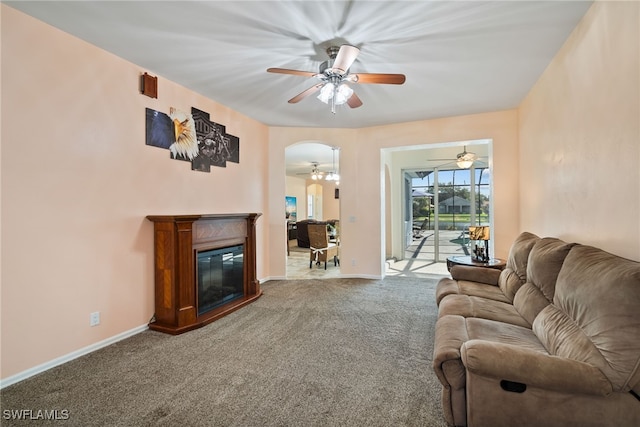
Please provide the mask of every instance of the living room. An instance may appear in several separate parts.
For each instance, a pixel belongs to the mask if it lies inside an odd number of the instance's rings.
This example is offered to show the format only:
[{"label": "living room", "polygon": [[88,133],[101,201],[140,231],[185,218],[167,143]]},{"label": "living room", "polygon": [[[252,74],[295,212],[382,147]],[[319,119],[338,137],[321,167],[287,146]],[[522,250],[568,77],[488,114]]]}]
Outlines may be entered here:
[{"label": "living room", "polygon": [[[383,151],[489,138],[493,143],[494,253],[504,259],[514,238],[523,230],[591,245],[640,262],[640,159],[639,4],[635,2],[594,2],[532,88],[511,109],[360,128],[315,128],[268,126],[160,76],[158,99],[142,96],[137,89],[142,68],[2,3],[2,30],[2,379],[4,387],[106,343],[144,331],[154,312],[153,275],[153,226],[146,215],[198,213],[261,212],[257,225],[257,275],[261,282],[286,278],[285,222],[281,214],[286,194],[285,149],[297,143],[313,140],[340,148],[340,213],[342,226],[341,273],[346,278],[378,278],[384,277],[386,204],[385,169],[391,168]],[[202,173],[191,171],[187,163],[171,160],[167,151],[145,146],[144,108],[168,112],[172,106],[205,110],[241,140],[240,163]],[[88,320],[91,312],[101,312],[101,325],[90,328]],[[391,189],[399,187],[398,178],[390,177]]]}]

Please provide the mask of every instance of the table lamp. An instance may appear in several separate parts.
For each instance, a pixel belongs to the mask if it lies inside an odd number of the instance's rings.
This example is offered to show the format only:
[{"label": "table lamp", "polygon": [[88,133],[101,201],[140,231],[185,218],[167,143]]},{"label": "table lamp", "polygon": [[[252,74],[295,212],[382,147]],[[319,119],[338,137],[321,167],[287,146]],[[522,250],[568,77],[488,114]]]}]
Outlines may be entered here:
[{"label": "table lamp", "polygon": [[490,259],[489,254],[488,242],[490,238],[490,226],[469,226],[469,236],[470,240],[484,241],[484,247],[480,247],[476,244],[473,252],[472,259],[478,261],[485,262]]}]

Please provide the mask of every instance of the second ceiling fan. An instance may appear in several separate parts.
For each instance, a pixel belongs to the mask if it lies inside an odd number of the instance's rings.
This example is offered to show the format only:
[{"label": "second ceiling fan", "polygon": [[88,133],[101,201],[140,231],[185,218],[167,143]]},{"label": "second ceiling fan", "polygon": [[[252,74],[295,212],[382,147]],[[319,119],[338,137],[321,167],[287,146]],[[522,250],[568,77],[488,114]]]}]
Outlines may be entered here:
[{"label": "second ceiling fan", "polygon": [[462,169],[468,169],[476,162],[480,159],[475,153],[471,152],[467,152],[465,145],[463,152],[457,154],[455,159],[451,158],[430,158],[427,160],[434,161],[445,161],[444,165],[450,164],[455,162],[458,167]]},{"label": "second ceiling fan", "polygon": [[406,77],[402,74],[362,73],[350,73],[349,69],[361,51],[356,46],[345,44],[339,47],[333,45],[326,50],[330,58],[321,64],[318,73],[313,72],[279,68],[268,68],[267,72],[296,75],[307,77],[315,77],[321,81],[290,99],[288,103],[296,103],[315,92],[320,91],[318,98],[323,102],[331,105],[331,111],[335,114],[335,106],[346,103],[349,107],[354,108],[360,107],[363,103],[349,85],[354,83],[373,84],[404,84]]}]

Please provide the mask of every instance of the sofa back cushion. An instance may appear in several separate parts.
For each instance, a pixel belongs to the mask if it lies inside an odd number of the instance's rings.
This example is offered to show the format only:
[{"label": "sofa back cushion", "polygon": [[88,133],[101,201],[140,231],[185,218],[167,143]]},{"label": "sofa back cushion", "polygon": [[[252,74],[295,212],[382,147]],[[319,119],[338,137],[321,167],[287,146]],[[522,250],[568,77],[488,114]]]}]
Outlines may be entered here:
[{"label": "sofa back cushion", "polygon": [[550,354],[585,362],[597,367],[609,378],[615,391],[627,391],[640,383],[640,263],[621,258],[590,246],[577,245],[572,248],[566,258],[558,275],[553,303],[544,308],[534,320],[533,330]]},{"label": "sofa back cushion", "polygon": [[510,249],[505,269],[501,272],[498,284],[504,295],[512,302],[517,290],[526,282],[527,266],[529,254],[533,246],[540,238],[534,234],[527,232],[523,232],[515,239]]},{"label": "sofa back cushion", "polygon": [[557,279],[563,263],[574,243],[568,243],[556,238],[547,237],[539,240],[535,243],[529,255],[527,266],[527,281],[516,293],[512,303],[521,316],[531,324],[542,309],[553,301]]}]

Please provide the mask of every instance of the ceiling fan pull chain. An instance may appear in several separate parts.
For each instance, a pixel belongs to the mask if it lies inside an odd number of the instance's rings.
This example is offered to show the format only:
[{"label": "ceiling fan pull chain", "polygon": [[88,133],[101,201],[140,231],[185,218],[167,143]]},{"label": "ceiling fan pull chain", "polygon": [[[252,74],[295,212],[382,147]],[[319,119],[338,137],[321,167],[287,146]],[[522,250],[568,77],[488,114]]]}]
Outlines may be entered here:
[{"label": "ceiling fan pull chain", "polygon": [[333,90],[333,95],[331,98],[331,111],[334,115],[335,113],[336,98],[337,92],[337,87],[338,86],[334,85]]}]

